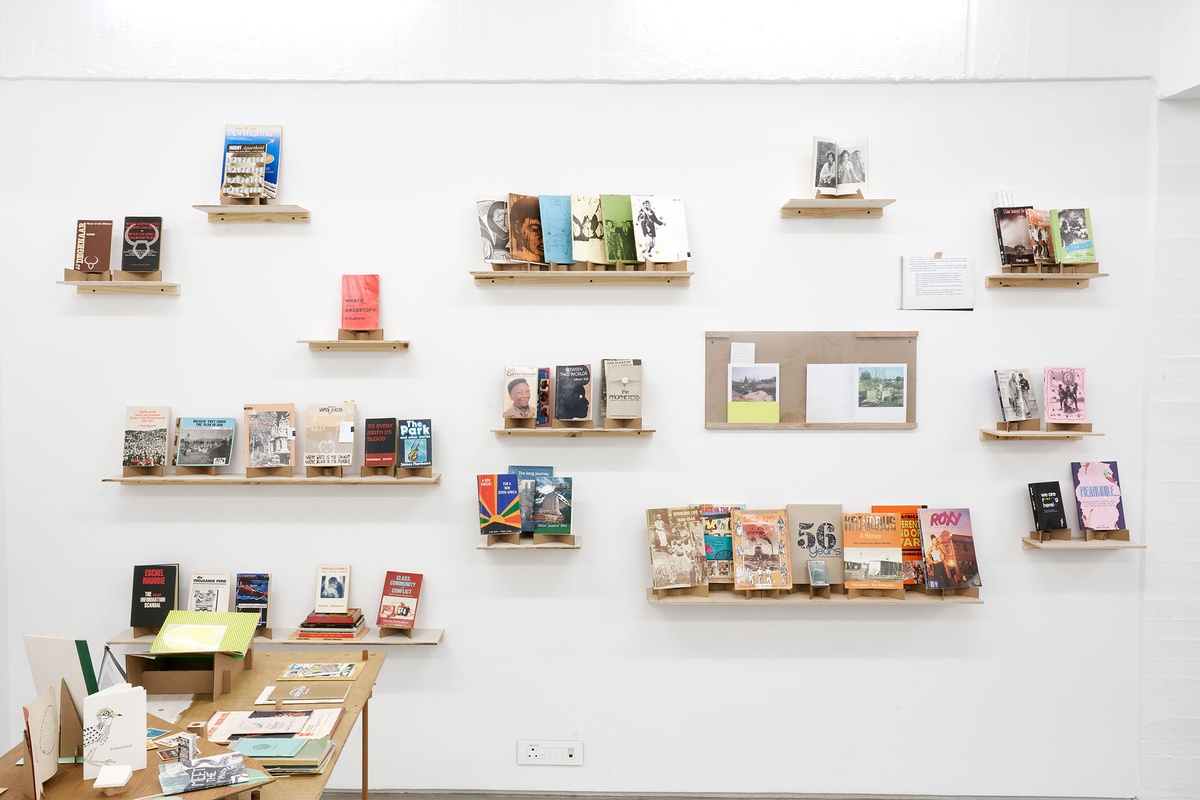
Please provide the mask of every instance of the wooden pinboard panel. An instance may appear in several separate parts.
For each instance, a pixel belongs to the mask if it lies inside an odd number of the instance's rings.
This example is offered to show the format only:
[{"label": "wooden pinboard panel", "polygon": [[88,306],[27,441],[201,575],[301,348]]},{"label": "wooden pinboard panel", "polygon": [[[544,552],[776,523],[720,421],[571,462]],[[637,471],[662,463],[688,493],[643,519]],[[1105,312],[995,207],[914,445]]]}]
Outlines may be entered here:
[{"label": "wooden pinboard panel", "polygon": [[[916,331],[711,331],[706,334],[705,369],[705,427],[711,429],[800,429],[804,428],[847,429],[908,429],[916,427]],[[811,363],[824,364],[847,363],[903,363],[907,365],[906,418],[905,423],[822,423],[810,424],[806,422],[806,391],[807,365]],[[727,423],[728,368],[731,342],[755,343],[755,362],[780,364],[780,423]]]}]

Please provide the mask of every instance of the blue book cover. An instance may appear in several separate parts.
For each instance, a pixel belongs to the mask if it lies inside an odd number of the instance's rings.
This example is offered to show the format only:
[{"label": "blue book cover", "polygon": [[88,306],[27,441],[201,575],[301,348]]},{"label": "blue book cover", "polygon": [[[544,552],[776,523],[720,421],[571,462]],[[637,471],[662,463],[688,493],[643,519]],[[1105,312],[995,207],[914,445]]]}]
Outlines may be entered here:
[{"label": "blue book cover", "polygon": [[[222,194],[233,197],[256,197],[275,198],[278,190],[282,126],[262,125],[227,125],[225,129],[225,146],[223,155]],[[261,171],[261,189],[255,185],[239,183],[235,186],[230,183],[231,171],[231,157],[254,160],[255,172]],[[233,167],[231,172],[242,173],[241,167]],[[263,162],[260,169],[257,165],[258,161]]]},{"label": "blue book cover", "polygon": [[572,252],[571,200],[569,195],[560,196],[554,195],[539,195],[539,202],[545,261],[555,263],[573,263]]},{"label": "blue book cover", "polygon": [[404,468],[411,468],[432,467],[432,446],[431,419],[407,419],[400,421],[400,466]]},{"label": "blue book cover", "polygon": [[522,532],[534,532],[536,527],[533,517],[535,498],[535,485],[538,477],[553,478],[553,468],[549,466],[523,466],[509,465],[508,472],[517,475],[521,515]]},{"label": "blue book cover", "polygon": [[554,535],[571,535],[571,507],[573,502],[572,477],[540,477],[535,480],[534,518],[536,533]]},{"label": "blue book cover", "polygon": [[294,756],[301,750],[308,740],[294,737],[244,737],[230,745],[230,749],[253,758],[290,758]]},{"label": "blue book cover", "polygon": [[231,463],[237,419],[232,418],[204,417],[179,417],[177,421],[174,462],[175,466],[227,466]]}]

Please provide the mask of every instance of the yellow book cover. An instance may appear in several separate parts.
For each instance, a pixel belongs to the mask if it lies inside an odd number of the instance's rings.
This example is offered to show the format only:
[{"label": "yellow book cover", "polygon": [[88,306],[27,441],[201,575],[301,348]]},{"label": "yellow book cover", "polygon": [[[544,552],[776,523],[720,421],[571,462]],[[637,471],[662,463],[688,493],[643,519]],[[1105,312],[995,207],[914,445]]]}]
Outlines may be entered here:
[{"label": "yellow book cover", "polygon": [[150,650],[150,654],[221,653],[236,655],[244,655],[248,649],[257,627],[259,617],[258,613],[181,611],[177,610],[169,613]]},{"label": "yellow book cover", "polygon": [[791,564],[787,532],[788,526],[786,509],[754,510],[733,509],[732,514],[732,535],[734,586],[735,590],[754,589],[790,589],[792,585]]},{"label": "yellow book cover", "polygon": [[849,513],[843,515],[845,587],[860,589],[892,589],[903,588],[902,532],[899,522],[899,515],[894,513]]}]

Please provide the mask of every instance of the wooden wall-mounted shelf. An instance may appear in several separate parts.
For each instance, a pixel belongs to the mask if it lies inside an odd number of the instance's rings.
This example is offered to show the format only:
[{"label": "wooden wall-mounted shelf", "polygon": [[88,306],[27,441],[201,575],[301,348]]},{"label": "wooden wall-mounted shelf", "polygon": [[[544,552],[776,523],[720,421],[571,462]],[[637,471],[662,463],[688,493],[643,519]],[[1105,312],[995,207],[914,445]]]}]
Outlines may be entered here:
[{"label": "wooden wall-mounted shelf", "polygon": [[210,223],[227,222],[290,222],[305,223],[310,222],[310,211],[297,205],[281,205],[193,205],[194,208],[206,214]]},{"label": "wooden wall-mounted shelf", "polygon": [[895,202],[895,199],[876,199],[850,198],[838,199],[831,198],[790,199],[780,208],[780,215],[784,218],[804,217],[809,218],[836,218],[847,217],[870,218],[881,217],[885,207]]},{"label": "wooden wall-mounted shelf", "polygon": [[310,351],[343,351],[376,352],[384,351],[395,352],[407,352],[410,347],[410,342],[401,340],[296,340],[302,344],[307,344]]},{"label": "wooden wall-mounted shelf", "polygon": [[1008,431],[996,429],[980,428],[980,439],[984,441],[1002,440],[1007,441],[1039,441],[1062,440],[1076,440],[1091,436],[1104,436],[1105,433],[1085,431],[1039,431],[1017,430]]},{"label": "wooden wall-mounted shelf", "polygon": [[513,285],[569,286],[579,285],[608,286],[688,286],[693,273],[689,271],[641,271],[627,270],[583,271],[497,271],[471,271],[476,286]]},{"label": "wooden wall-mounted shelf", "polygon": [[247,478],[244,473],[211,475],[130,476],[103,477],[102,481],[130,485],[162,485],[185,486],[216,485],[354,485],[382,486],[415,485],[436,485],[441,483],[441,473],[434,473],[432,477],[347,476],[343,478],[294,476],[288,477],[268,476]]},{"label": "wooden wall-mounted shelf", "polygon": [[504,543],[487,544],[486,540],[477,545],[476,550],[579,550],[582,546],[576,541],[571,543],[563,542],[548,542],[534,543],[531,535],[522,535],[520,544]]},{"label": "wooden wall-mounted shelf", "polygon": [[510,429],[492,429],[492,433],[498,437],[511,436],[537,438],[570,438],[593,437],[624,437],[649,436],[655,434],[655,429],[635,428],[512,428]]},{"label": "wooden wall-mounted shelf", "polygon": [[1067,540],[1061,539],[1049,540],[1040,542],[1029,537],[1023,537],[1021,542],[1024,549],[1084,551],[1102,550],[1145,549],[1147,545],[1140,543],[1113,539],[1097,540],[1087,540],[1081,537]]},{"label": "wooden wall-mounted shelf", "polygon": [[[362,638],[329,640],[293,639],[289,637],[299,630],[294,628],[286,639],[281,636],[285,629],[268,628],[265,636],[256,635],[254,642],[255,648],[271,645],[305,645],[355,647],[360,644],[381,645],[438,645],[444,636],[444,628],[414,628],[411,637],[404,635],[379,636],[377,629],[371,628]],[[155,642],[156,634],[137,635],[133,628],[126,628],[106,641],[107,645],[148,646]]]},{"label": "wooden wall-mounted shelf", "polygon": [[77,294],[134,295],[180,295],[180,284],[152,281],[137,282],[129,281],[64,281],[56,281],[57,285],[76,286]]},{"label": "wooden wall-mounted shelf", "polygon": [[985,285],[989,288],[1088,288],[1090,279],[1108,277],[1109,273],[1099,273],[1099,262],[1088,262],[1075,264],[1033,266],[1033,271],[1021,271],[1025,267],[1004,267],[1002,273],[985,276]]},{"label": "wooden wall-mounted shelf", "polygon": [[806,587],[801,587],[787,594],[782,594],[778,597],[760,597],[748,598],[744,593],[729,591],[712,591],[706,596],[679,595],[659,598],[653,589],[646,589],[647,601],[652,604],[673,605],[761,605],[830,604],[842,606],[877,604],[903,605],[908,604],[932,605],[967,604],[983,604],[983,599],[961,595],[948,596],[930,595],[923,592],[905,592],[903,600],[886,597],[857,597],[852,600],[845,594],[832,592],[830,597],[810,597]]}]

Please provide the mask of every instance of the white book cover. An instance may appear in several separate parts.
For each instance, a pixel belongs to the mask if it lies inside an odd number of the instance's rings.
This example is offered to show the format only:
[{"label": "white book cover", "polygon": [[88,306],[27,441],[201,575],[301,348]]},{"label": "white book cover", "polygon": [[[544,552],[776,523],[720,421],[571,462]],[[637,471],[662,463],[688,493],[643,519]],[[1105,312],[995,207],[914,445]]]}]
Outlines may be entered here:
[{"label": "white book cover", "polygon": [[229,604],[231,581],[231,573],[192,573],[188,597],[187,611],[229,612]]},{"label": "white book cover", "polygon": [[642,417],[642,365],[640,359],[602,359],[601,366],[604,387],[601,406],[601,418],[614,419],[637,419]]},{"label": "white book cover", "polygon": [[572,258],[577,262],[585,261],[595,263],[606,263],[606,256],[600,197],[596,195],[571,195]]},{"label": "white book cover", "polygon": [[676,197],[631,195],[631,202],[634,218],[634,237],[636,252],[636,260],[663,263],[688,260],[690,254],[683,199]]},{"label": "white book cover", "polygon": [[356,406],[354,402],[325,404],[309,404],[307,408],[303,466],[326,467],[351,465],[353,456],[356,413]]},{"label": "white book cover", "polygon": [[319,566],[319,572],[315,606],[314,611],[318,613],[345,613],[349,611],[350,565],[346,564],[324,564]]},{"label": "white book cover", "polygon": [[91,780],[98,776],[101,767],[108,765],[126,765],[135,770],[145,769],[146,752],[147,705],[145,688],[122,683],[88,696],[84,700],[83,728],[84,780]]}]

